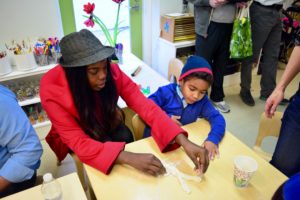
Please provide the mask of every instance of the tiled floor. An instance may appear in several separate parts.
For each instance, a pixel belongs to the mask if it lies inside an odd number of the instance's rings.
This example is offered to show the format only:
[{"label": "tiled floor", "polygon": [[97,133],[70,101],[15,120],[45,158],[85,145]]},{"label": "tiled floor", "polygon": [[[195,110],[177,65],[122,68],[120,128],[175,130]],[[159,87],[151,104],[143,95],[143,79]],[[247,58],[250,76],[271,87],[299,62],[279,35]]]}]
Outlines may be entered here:
[{"label": "tiled floor", "polygon": [[[254,98],[256,103],[254,107],[250,107],[243,103],[239,96],[240,88],[239,84],[232,85],[224,88],[226,97],[225,99],[231,107],[231,112],[223,115],[225,117],[227,125],[227,130],[233,134],[250,147],[253,147],[258,131],[260,116],[264,110],[265,102],[259,99],[260,91],[260,82],[261,76],[256,74],[256,69],[254,69],[252,77],[253,79],[252,88],[251,92]],[[285,94],[285,98],[290,98],[297,90],[300,78],[300,75],[298,74],[287,88]],[[274,151],[275,145],[277,140],[273,138],[267,138],[263,143],[263,148],[267,151],[271,153]],[[277,75],[277,82],[278,82],[283,73],[283,69],[279,69]],[[278,111],[283,111],[287,106],[278,106]],[[282,63],[280,68],[285,68]]]},{"label": "tiled floor", "polygon": [[[243,142],[251,148],[254,144],[258,131],[259,118],[264,109],[265,102],[260,100],[259,97],[260,88],[259,83],[261,76],[256,75],[256,69],[254,69],[253,76],[252,93],[255,99],[256,103],[255,107],[250,107],[244,104],[241,100],[239,96],[240,87],[236,80],[234,84],[228,84],[224,87],[226,96],[225,100],[228,102],[231,107],[231,112],[227,114],[224,114],[227,124],[227,130],[233,134]],[[56,160],[54,155],[45,142],[43,143],[45,150],[42,160],[42,165],[38,173],[43,174],[46,172],[52,172],[54,176],[59,177],[77,170],[76,169],[74,163],[71,156],[69,156],[62,162],[60,166],[56,166]],[[286,98],[288,98],[297,90],[300,78],[299,74],[292,82],[289,86],[286,91]],[[263,147],[269,152],[273,152],[276,143],[275,139],[270,138],[263,142]],[[284,70],[278,70],[277,80],[279,80]],[[277,110],[282,111],[285,109],[285,106],[279,106]]]}]

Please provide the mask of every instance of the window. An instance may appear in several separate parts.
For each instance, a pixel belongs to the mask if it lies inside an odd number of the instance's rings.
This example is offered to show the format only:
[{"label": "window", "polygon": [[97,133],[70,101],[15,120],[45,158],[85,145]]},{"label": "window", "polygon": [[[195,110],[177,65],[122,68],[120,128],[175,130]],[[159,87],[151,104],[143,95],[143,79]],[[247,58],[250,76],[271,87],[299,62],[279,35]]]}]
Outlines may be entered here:
[{"label": "window", "polygon": [[[116,19],[118,5],[111,0],[98,0],[92,1],[84,0],[80,1],[76,0],[73,0],[74,13],[75,17],[76,30],[78,31],[82,29],[87,28],[84,24],[86,18],[82,16],[87,14],[83,10],[83,6],[89,2],[91,3],[95,3],[95,9],[94,11],[95,15],[99,17],[107,27],[109,29],[113,31]],[[119,30],[120,32],[118,36],[117,42],[123,43],[124,47],[124,51],[130,52],[130,34],[129,11],[129,1],[125,0],[121,5],[119,19]],[[96,23],[93,28],[89,27],[88,29],[92,31],[101,41],[105,45],[109,45],[107,41],[99,26]]]}]

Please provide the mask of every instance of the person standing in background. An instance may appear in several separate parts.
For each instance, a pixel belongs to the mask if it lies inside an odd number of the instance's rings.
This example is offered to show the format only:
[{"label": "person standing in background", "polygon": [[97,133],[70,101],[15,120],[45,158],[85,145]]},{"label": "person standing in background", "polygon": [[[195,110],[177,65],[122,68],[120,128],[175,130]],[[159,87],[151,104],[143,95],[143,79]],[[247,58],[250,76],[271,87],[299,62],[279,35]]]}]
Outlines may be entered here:
[{"label": "person standing in background", "polygon": [[0,198],[1,198],[6,196],[34,186],[36,179],[36,171],[40,165],[40,158],[43,152],[41,143],[40,143],[39,139],[28,118],[18,103],[16,97],[12,91],[1,85],[0,86]]},{"label": "person standing in background", "polygon": [[[290,103],[286,109],[283,116],[281,128],[280,133],[272,159],[270,163],[278,169],[287,176],[289,177],[298,172],[300,172],[300,130],[300,81],[298,90],[292,98]],[[282,100],[284,96],[285,89],[300,71],[300,36],[299,34],[296,42],[296,46],[293,51],[285,70],[282,76],[280,81],[266,102],[265,109],[265,113],[267,117],[271,118],[274,114],[278,105]]]},{"label": "person standing in background", "polygon": [[196,38],[196,55],[203,57],[211,64],[214,78],[214,81],[211,88],[210,98],[218,110],[224,113],[230,112],[230,106],[224,101],[224,97],[225,97],[223,88],[224,70],[228,63],[229,59],[229,47],[232,31],[233,23],[235,18],[236,8],[236,3],[231,3],[231,1],[223,0],[187,0],[194,5],[195,24]]},{"label": "person standing in background", "polygon": [[[242,100],[246,105],[253,106],[255,105],[255,102],[250,91],[251,87],[252,77],[252,65],[259,57],[261,49],[263,53],[263,62],[260,63],[260,67],[262,76],[260,83],[261,88],[260,95],[260,99],[265,101],[273,91],[276,85],[276,78],[278,62],[278,57],[280,48],[280,44],[282,28],[281,16],[280,11],[282,7],[283,0],[254,0],[250,8],[250,16],[252,32],[253,50],[253,56],[244,60],[242,63],[241,72],[241,87],[240,96]],[[283,105],[289,102],[285,99],[281,99],[283,100],[279,104]]]}]

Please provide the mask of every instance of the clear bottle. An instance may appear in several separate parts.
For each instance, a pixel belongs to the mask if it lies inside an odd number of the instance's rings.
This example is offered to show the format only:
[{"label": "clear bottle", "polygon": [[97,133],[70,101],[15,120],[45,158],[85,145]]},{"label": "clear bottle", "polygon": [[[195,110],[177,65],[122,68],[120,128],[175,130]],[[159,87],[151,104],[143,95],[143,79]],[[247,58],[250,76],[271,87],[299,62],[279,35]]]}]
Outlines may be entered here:
[{"label": "clear bottle", "polygon": [[41,189],[41,191],[45,200],[61,200],[62,198],[62,191],[60,183],[53,177],[51,173],[46,173],[43,177],[43,183]]}]

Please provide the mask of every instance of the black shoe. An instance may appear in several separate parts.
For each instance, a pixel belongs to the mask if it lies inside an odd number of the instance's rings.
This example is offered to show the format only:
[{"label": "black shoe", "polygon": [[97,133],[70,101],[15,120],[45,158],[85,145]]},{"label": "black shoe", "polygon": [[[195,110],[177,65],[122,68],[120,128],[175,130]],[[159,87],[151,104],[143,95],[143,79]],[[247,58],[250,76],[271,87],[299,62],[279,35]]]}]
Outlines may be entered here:
[{"label": "black shoe", "polygon": [[[285,105],[289,103],[289,100],[284,98],[284,100],[283,98],[279,104],[280,105]],[[260,96],[259,98],[264,101],[265,101],[269,98],[268,97]]]},{"label": "black shoe", "polygon": [[246,105],[250,106],[254,106],[255,104],[255,102],[252,96],[250,91],[249,90],[245,91],[240,90],[242,91],[240,91],[240,96],[242,100]]}]

